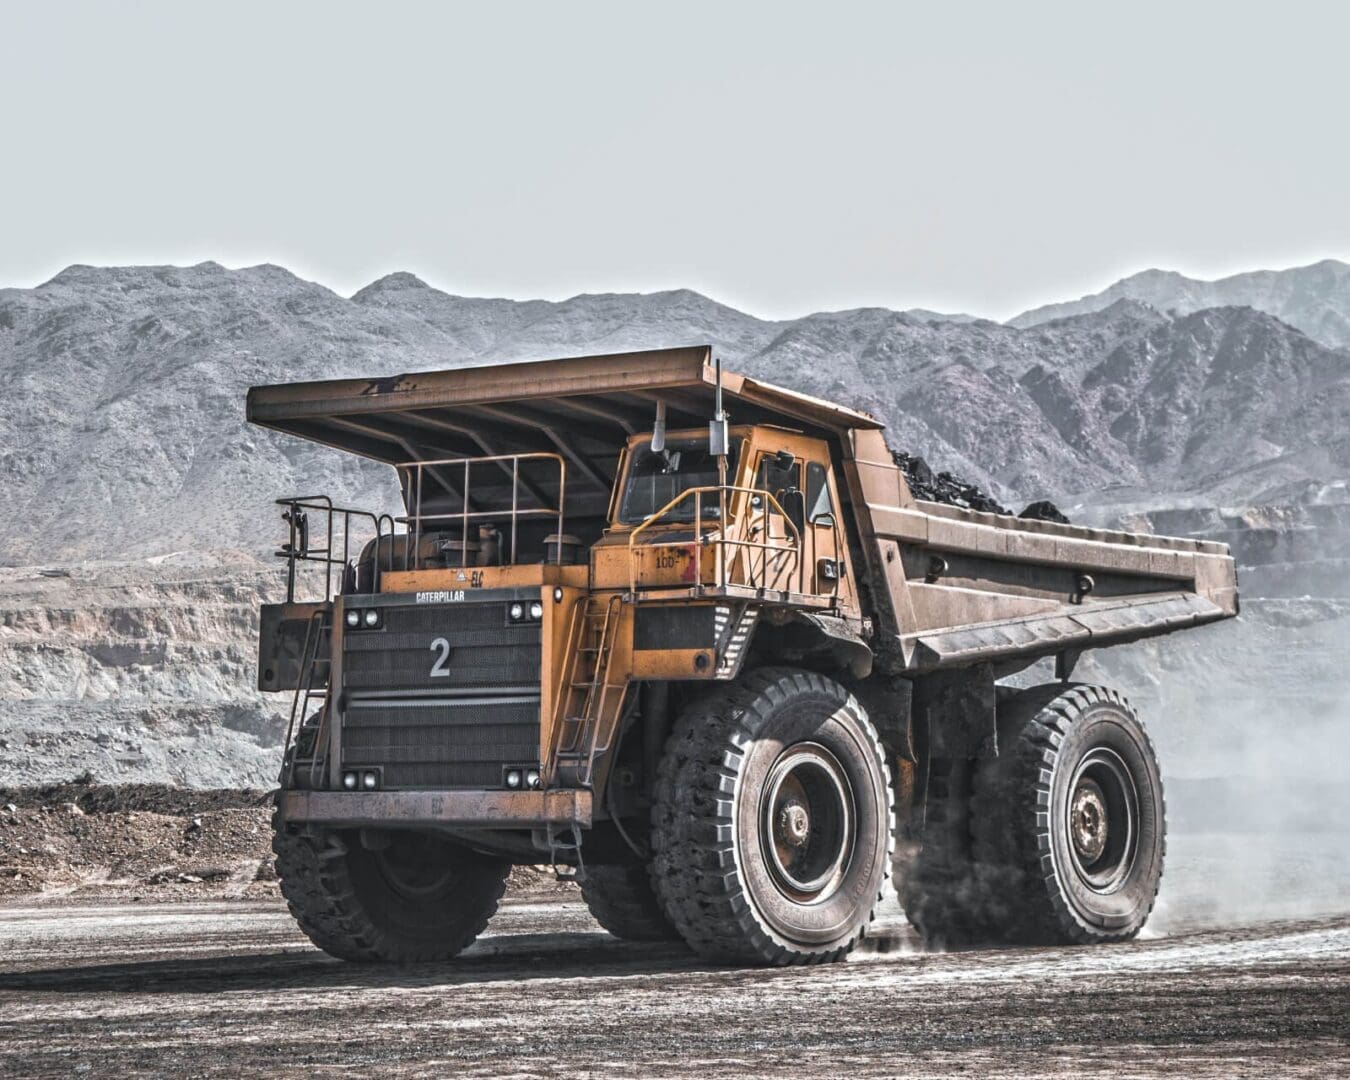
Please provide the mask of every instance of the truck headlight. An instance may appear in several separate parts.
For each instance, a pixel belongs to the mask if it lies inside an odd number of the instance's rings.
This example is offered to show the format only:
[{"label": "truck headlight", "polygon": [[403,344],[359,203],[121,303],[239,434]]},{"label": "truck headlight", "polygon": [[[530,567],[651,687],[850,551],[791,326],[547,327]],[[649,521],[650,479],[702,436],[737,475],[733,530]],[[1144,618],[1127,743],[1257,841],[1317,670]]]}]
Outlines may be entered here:
[{"label": "truck headlight", "polygon": [[363,619],[364,625],[368,628],[378,627],[380,620],[379,610],[372,608],[365,610]]},{"label": "truck headlight", "polygon": [[345,772],[342,779],[343,787],[347,790],[353,791],[357,789],[359,781],[357,772]]},{"label": "truck headlight", "polygon": [[521,621],[524,617],[524,605],[518,602],[513,602],[509,608],[509,616],[512,621]]},{"label": "truck headlight", "polygon": [[360,612],[355,609],[349,609],[345,615],[345,623],[350,628],[356,628],[360,623]]},{"label": "truck headlight", "polygon": [[522,775],[520,771],[514,769],[507,772],[505,779],[507,788],[517,789],[521,786],[522,780]]},{"label": "truck headlight", "polygon": [[543,609],[542,602],[535,601],[530,604],[529,613],[531,619],[536,621],[542,619]]}]

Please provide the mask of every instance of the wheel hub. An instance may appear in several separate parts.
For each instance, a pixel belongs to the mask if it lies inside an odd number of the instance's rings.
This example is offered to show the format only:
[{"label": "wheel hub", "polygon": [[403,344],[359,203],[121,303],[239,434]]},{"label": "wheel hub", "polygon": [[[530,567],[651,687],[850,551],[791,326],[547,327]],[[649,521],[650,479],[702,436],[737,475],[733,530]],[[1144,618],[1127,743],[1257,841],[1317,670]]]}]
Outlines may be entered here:
[{"label": "wheel hub", "polygon": [[1086,860],[1093,861],[1100,857],[1106,847],[1108,836],[1108,822],[1105,796],[1096,782],[1083,777],[1074,793],[1071,810],[1072,838],[1078,853]]},{"label": "wheel hub", "polygon": [[797,801],[793,800],[785,803],[780,809],[776,823],[777,831],[789,845],[799,848],[805,846],[808,840],[810,831],[810,821],[808,809]]},{"label": "wheel hub", "polygon": [[1140,798],[1133,777],[1125,760],[1110,747],[1097,745],[1086,754],[1074,772],[1065,821],[1070,859],[1079,878],[1089,889],[1102,894],[1113,892],[1125,881],[1135,863],[1139,845]]},{"label": "wheel hub", "polygon": [[786,748],[770,771],[761,796],[761,841],[770,873],[777,887],[787,896],[800,903],[817,903],[834,894],[848,869],[854,846],[855,814],[852,789],[840,763],[830,751],[820,744],[805,741]]}]

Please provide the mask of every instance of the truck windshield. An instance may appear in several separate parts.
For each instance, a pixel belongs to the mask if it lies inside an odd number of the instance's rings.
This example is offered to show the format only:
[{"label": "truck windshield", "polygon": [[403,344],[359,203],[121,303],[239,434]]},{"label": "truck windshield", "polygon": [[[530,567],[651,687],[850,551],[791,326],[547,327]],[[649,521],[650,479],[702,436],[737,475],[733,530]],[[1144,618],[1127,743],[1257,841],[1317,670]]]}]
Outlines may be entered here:
[{"label": "truck windshield", "polygon": [[[707,439],[668,440],[664,452],[653,452],[648,444],[634,449],[619,510],[619,522],[626,524],[639,524],[681,493],[693,488],[717,486],[718,482],[717,458],[709,453]],[[695,509],[695,498],[691,496],[671,510],[664,520],[688,523],[692,521]],[[720,493],[710,492],[702,496],[702,514],[705,519],[720,519]],[[739,453],[740,440],[733,440],[728,455],[727,482],[733,482]]]}]

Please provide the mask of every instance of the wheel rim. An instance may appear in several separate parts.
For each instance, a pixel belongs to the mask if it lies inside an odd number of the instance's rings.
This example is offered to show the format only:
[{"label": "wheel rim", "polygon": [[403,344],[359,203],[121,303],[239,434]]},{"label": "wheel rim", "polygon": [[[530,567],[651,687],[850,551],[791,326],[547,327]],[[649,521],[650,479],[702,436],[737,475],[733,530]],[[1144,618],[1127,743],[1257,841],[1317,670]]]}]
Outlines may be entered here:
[{"label": "wheel rim", "polygon": [[1066,813],[1069,848],[1075,871],[1082,882],[1096,893],[1106,893],[1116,890],[1128,876],[1137,858],[1139,839],[1139,797],[1133,775],[1123,759],[1110,748],[1098,747],[1087,753],[1075,771]]},{"label": "wheel rim", "polygon": [[846,874],[854,851],[856,815],[852,790],[845,772],[836,757],[822,745],[808,742],[795,744],[784,750],[772,767],[761,798],[761,841],[774,884],[785,895],[799,903],[819,903],[834,895]]},{"label": "wheel rim", "polygon": [[382,877],[394,892],[410,900],[425,899],[445,892],[455,876],[454,861],[446,857],[445,845],[433,838],[414,834],[400,836],[392,841],[387,848],[374,853]]}]

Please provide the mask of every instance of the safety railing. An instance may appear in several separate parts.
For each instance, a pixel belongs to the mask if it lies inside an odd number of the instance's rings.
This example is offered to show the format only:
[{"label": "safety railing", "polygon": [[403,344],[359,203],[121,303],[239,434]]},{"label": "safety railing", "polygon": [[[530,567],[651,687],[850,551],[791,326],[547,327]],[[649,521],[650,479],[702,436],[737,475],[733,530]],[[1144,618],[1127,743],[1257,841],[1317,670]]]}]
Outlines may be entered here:
[{"label": "safety railing", "polygon": [[[284,507],[282,515],[288,526],[288,538],[274,554],[287,562],[287,603],[295,602],[297,571],[302,563],[310,563],[322,568],[324,585],[322,600],[326,601],[334,595],[334,578],[339,588],[343,586],[343,577],[354,554],[358,556],[367,539],[374,539],[376,556],[371,580],[363,591],[377,592],[379,569],[392,569],[394,518],[390,515],[336,506],[327,495],[309,495],[275,500],[277,505]],[[320,530],[311,529],[310,513],[321,515],[322,523]],[[324,536],[323,547],[313,546],[316,531]],[[380,566],[382,553],[390,551],[388,566]],[[360,523],[361,528],[354,538],[353,521]],[[370,534],[353,544],[363,531]]]},{"label": "safety railing", "polygon": [[[327,745],[325,738],[329,711],[326,706],[330,691],[326,681],[316,683],[316,673],[325,638],[331,632],[330,611],[325,607],[314,611],[307,621],[306,632],[300,659],[300,677],[294,690],[284,743],[282,789],[289,790],[292,786],[296,766],[303,750],[309,750],[309,787],[318,787],[323,763],[321,748]],[[325,704],[320,712],[317,727],[307,745],[301,746],[301,738],[311,706],[317,699]]]},{"label": "safety railing", "polygon": [[[762,489],[728,485],[687,488],[638,525],[629,535],[630,593],[637,594],[639,576],[637,551],[648,552],[668,548],[693,549],[695,587],[703,586],[703,552],[705,548],[717,549],[714,586],[741,585],[757,589],[779,587],[769,583],[770,563],[774,564],[772,581],[797,579],[797,592],[804,592],[804,568],[801,533],[773,494]],[[670,539],[638,544],[639,537],[651,527],[660,523],[678,506],[692,498],[694,503],[693,539]],[[748,507],[752,498],[761,499],[763,537],[759,539],[727,535],[730,526],[747,531],[753,528],[744,512],[737,514],[735,524],[729,511],[732,495],[744,495]],[[717,493],[720,508],[718,532],[703,533],[703,496]],[[773,522],[776,515],[787,527],[782,537],[773,536]],[[733,581],[733,565],[739,565],[745,574],[742,581]]]},{"label": "safety railing", "polygon": [[[394,520],[407,524],[411,538],[405,549],[405,569],[420,568],[422,535],[427,522],[459,523],[461,536],[460,546],[461,566],[468,566],[471,546],[470,524],[509,520],[511,562],[517,561],[519,520],[526,517],[555,517],[558,537],[564,534],[564,511],[566,496],[566,465],[561,455],[546,451],[514,454],[414,461],[396,465],[403,481],[409,513]],[[493,465],[511,478],[510,508],[472,510],[472,469],[483,465]],[[558,468],[558,494],[556,507],[547,505],[544,495],[521,475],[521,463],[535,460],[553,462]],[[424,478],[430,470],[444,491],[458,499],[461,509],[440,513],[423,513]],[[521,506],[521,487],[540,505]],[[559,542],[556,553],[557,561],[562,563],[563,545]],[[454,489],[453,478],[460,481],[458,491]]]}]

